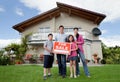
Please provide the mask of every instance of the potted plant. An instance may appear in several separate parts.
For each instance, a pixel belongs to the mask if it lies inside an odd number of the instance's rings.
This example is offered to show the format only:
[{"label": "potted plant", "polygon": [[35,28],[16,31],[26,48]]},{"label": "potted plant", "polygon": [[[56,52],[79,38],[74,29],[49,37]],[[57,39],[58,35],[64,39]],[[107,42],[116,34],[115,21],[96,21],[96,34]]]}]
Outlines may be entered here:
[{"label": "potted plant", "polygon": [[90,61],[91,60],[85,59],[86,63],[89,63]]},{"label": "potted plant", "polygon": [[15,62],[15,64],[22,64],[22,61],[20,59],[16,59]]},{"label": "potted plant", "polygon": [[35,55],[31,55],[33,56],[29,59],[30,63],[37,63],[37,54],[33,54]]},{"label": "potted plant", "polygon": [[97,63],[98,63],[97,58],[98,60],[98,54],[94,53],[96,54],[93,54],[94,62]]}]

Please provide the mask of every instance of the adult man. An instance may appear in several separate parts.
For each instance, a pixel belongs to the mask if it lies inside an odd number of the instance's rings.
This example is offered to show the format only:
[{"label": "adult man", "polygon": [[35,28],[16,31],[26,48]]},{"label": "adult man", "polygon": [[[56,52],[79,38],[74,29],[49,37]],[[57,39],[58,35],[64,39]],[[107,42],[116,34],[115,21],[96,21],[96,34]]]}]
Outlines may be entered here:
[{"label": "adult man", "polygon": [[[66,76],[66,55],[64,54],[57,54],[58,67],[59,71],[59,75],[61,75],[64,79]],[[65,26],[61,25],[59,27],[59,33],[56,35],[55,40],[55,41],[64,42],[65,42],[65,40],[67,36],[64,32],[64,27]]]}]

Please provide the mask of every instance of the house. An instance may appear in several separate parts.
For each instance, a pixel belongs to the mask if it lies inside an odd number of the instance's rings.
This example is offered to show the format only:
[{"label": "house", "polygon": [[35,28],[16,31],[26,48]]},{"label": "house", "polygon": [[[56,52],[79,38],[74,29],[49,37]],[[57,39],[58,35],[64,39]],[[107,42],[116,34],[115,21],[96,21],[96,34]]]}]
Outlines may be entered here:
[{"label": "house", "polygon": [[23,37],[29,34],[31,34],[27,43],[28,45],[28,49],[26,53],[27,54],[35,54],[39,55],[43,53],[43,45],[47,38],[48,33],[53,33],[54,35],[55,36],[58,31],[58,27],[61,25],[64,25],[65,29],[65,33],[68,34],[73,34],[73,29],[74,27],[78,27],[80,28],[79,33],[83,35],[85,41],[84,48],[85,55],[86,59],[93,60],[93,55],[96,54],[102,59],[103,58],[102,53],[101,44],[101,40],[99,40],[99,35],[101,35],[101,32],[98,27],[99,27],[100,24],[106,16],[103,14],[98,13],[84,9],[73,6],[66,4],[58,2],[57,3],[57,7],[41,14],[39,15],[22,22],[13,26],[13,30],[14,29],[21,33],[22,38]]}]

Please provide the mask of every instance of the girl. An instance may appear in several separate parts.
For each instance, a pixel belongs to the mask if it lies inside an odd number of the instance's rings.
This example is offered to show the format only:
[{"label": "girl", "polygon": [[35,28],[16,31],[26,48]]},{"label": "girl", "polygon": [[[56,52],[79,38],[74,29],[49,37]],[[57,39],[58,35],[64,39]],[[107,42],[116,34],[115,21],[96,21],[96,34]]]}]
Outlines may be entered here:
[{"label": "girl", "polygon": [[[74,38],[73,35],[70,35],[68,36],[68,42],[70,42],[71,43],[71,52],[70,52],[70,55],[68,57],[70,61],[70,78],[72,78],[73,77],[73,72],[74,72],[74,78],[76,78],[76,60],[77,60],[77,53],[76,50],[77,50],[77,46],[76,43],[74,42]],[[74,70],[74,71],[73,71]],[[72,71],[73,71],[73,72]]]}]

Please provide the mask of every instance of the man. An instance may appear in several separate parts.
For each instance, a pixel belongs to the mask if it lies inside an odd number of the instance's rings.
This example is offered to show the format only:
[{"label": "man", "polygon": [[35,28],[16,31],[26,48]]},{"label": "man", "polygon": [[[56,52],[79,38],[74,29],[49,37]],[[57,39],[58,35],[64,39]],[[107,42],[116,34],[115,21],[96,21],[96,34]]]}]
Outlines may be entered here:
[{"label": "man", "polygon": [[[59,75],[61,75],[64,79],[66,76],[66,55],[64,54],[57,54],[57,58],[59,71]],[[59,33],[56,35],[55,40],[56,41],[61,42],[65,42],[67,36],[64,32],[64,26],[62,25],[60,26],[59,27]]]}]

